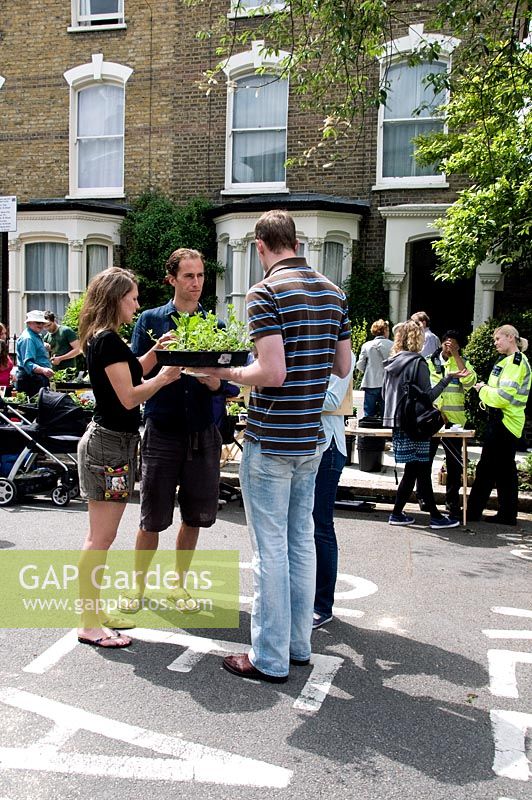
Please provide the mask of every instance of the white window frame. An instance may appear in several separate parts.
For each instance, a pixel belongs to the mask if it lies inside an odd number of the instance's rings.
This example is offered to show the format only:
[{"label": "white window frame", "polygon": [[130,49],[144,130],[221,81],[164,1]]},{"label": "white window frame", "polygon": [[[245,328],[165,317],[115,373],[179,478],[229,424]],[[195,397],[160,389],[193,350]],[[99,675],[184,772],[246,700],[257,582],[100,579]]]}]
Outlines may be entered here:
[{"label": "white window frame", "polygon": [[[409,26],[408,35],[386,43],[381,56],[379,56],[381,81],[385,79],[387,69],[393,64],[405,61],[409,55],[425,45],[436,43],[441,47],[439,63],[445,63],[449,71],[452,53],[459,44],[459,40],[452,37],[435,34],[425,33],[423,24]],[[380,105],[378,115],[377,160],[376,181],[373,190],[416,188],[444,188],[448,186],[447,180],[444,173],[421,176],[383,177],[383,157],[384,135],[384,106]]]},{"label": "white window frame", "polygon": [[289,5],[283,0],[259,0],[258,4],[253,6],[246,4],[246,0],[231,0],[231,5],[230,10],[227,15],[228,19],[243,18],[248,18],[258,16],[262,16],[282,11],[288,11]]},{"label": "white window frame", "polygon": [[[265,68],[269,73],[274,74],[279,71],[279,63],[290,54],[280,50],[278,54],[266,54],[264,40],[256,40],[252,42],[251,50],[235,55],[228,59],[223,68],[227,78],[228,89],[227,96],[226,131],[225,172],[225,189],[222,194],[237,194],[286,192],[286,171],[284,181],[233,183],[232,177],[233,131],[233,115],[234,87],[235,81],[242,77],[255,75],[258,68]],[[285,156],[287,157],[288,111],[289,95],[289,85],[287,85],[286,101]],[[283,79],[288,81],[288,77]]]},{"label": "white window frame", "polygon": [[[125,22],[124,10],[125,0],[118,0],[118,12],[114,13],[82,15],[81,10],[81,0],[71,0],[71,25],[67,30],[74,33],[79,32],[125,29],[127,26]],[[97,24],[99,20],[108,20],[112,19],[116,21],[103,24]]]},{"label": "white window frame", "polygon": [[[103,61],[103,54],[93,54],[91,62],[71,69],[64,73],[64,77],[70,87],[69,164],[69,198],[124,198],[125,123],[125,86],[133,71],[131,68],[117,63]],[[122,126],[123,136],[122,183],[121,187],[78,188],[78,138],[77,134],[78,100],[79,91],[101,82],[122,87],[124,92],[124,117]]]}]

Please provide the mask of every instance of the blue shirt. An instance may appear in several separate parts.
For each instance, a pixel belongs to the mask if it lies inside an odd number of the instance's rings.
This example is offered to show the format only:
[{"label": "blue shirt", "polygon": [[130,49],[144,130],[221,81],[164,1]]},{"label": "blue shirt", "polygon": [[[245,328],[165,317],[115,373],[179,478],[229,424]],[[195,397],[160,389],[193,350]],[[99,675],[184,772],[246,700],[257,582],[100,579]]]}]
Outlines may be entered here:
[{"label": "blue shirt", "polygon": [[[180,379],[171,383],[161,389],[145,403],[144,418],[150,418],[159,429],[166,432],[186,434],[206,429],[213,424],[212,392],[195,378],[183,374]],[[172,300],[165,305],[142,312],[135,325],[132,337],[131,348],[133,353],[139,357],[143,355],[153,346],[154,342],[148,332],[156,339],[176,326],[171,317],[180,315]],[[150,377],[157,373],[159,366],[150,373]],[[199,313],[203,313],[203,309],[198,307]]]},{"label": "blue shirt", "polygon": [[[331,373],[324,401],[323,411],[336,411],[342,404],[350,383],[353,379],[353,371],[355,364],[354,356],[352,356],[351,370],[346,377],[341,378]],[[344,416],[340,414],[322,414],[321,420],[326,440],[326,449],[330,446],[332,439],[334,439],[337,449],[345,456],[347,456]]]},{"label": "blue shirt", "polygon": [[27,327],[18,338],[16,342],[17,364],[17,368],[21,378],[23,373],[32,375],[36,366],[51,369],[51,363],[49,358],[41,336]]}]

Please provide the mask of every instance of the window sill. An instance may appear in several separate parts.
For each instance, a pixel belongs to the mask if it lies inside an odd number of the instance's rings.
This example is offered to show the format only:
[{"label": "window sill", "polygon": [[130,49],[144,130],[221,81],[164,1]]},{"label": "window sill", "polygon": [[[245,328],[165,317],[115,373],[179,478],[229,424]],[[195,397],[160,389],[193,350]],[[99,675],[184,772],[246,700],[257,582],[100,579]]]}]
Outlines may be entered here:
[{"label": "window sill", "polygon": [[417,182],[411,180],[387,182],[379,182],[372,186],[372,191],[406,190],[414,190],[448,188],[450,184],[445,180],[428,179],[430,180]]},{"label": "window sill", "polygon": [[239,188],[233,187],[221,190],[219,194],[223,196],[238,195],[243,195],[272,194],[289,194],[290,192],[286,186],[280,187],[265,186],[261,184],[249,184],[245,187]]},{"label": "window sill", "polygon": [[91,33],[98,32],[104,30],[122,30],[127,29],[127,23],[116,23],[118,24],[113,24],[94,26],[70,26],[66,29],[68,33]]},{"label": "window sill", "polygon": [[72,192],[66,195],[65,199],[69,200],[84,199],[121,199],[125,198],[125,194],[123,190],[109,191],[99,190],[97,189],[91,192]]}]

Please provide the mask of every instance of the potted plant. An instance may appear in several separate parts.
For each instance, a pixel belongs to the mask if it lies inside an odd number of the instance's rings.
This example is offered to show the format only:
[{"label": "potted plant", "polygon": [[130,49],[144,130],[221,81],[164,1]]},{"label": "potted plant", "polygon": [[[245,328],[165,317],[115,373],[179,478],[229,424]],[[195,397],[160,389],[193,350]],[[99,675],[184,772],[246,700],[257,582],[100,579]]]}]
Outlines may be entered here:
[{"label": "potted plant", "polygon": [[176,317],[172,317],[176,326],[172,332],[172,338],[167,341],[156,352],[158,363],[177,366],[206,367],[244,365],[247,361],[251,345],[245,324],[236,319],[233,308],[229,307],[227,327],[220,327],[216,315],[210,312],[205,315],[181,313]]}]

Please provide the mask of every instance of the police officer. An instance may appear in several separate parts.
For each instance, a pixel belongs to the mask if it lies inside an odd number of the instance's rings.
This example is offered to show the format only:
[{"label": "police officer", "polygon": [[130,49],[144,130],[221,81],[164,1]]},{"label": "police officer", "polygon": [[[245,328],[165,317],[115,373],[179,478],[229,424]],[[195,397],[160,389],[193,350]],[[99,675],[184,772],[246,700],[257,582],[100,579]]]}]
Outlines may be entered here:
[{"label": "police officer", "polygon": [[[448,330],[442,338],[442,345],[427,359],[432,387],[448,374],[466,371],[463,377],[454,376],[434,403],[444,415],[446,429],[458,424],[462,429],[466,424],[465,402],[465,393],[475,386],[477,377],[473,367],[461,354],[461,334],[455,330]],[[431,465],[440,443],[444,447],[446,467],[446,506],[451,519],[461,519],[460,494],[462,480],[461,439],[432,437],[430,445],[430,457]],[[417,491],[419,505],[423,511],[424,499]]]},{"label": "police officer", "polygon": [[469,521],[479,520],[491,494],[492,490],[496,485],[499,505],[497,514],[484,520],[506,525],[516,525],[518,492],[518,481],[515,454],[525,421],[525,409],[531,383],[531,371],[529,362],[524,354],[528,343],[512,325],[503,325],[494,331],[495,347],[501,356],[493,368],[487,384],[480,382],[475,385],[481,402],[488,410],[488,427],[480,460],[477,466],[476,475],[469,499],[467,516]]}]

